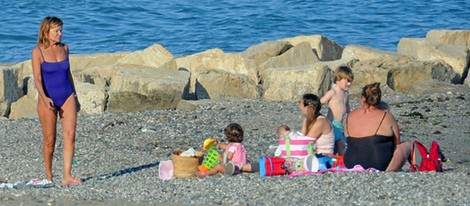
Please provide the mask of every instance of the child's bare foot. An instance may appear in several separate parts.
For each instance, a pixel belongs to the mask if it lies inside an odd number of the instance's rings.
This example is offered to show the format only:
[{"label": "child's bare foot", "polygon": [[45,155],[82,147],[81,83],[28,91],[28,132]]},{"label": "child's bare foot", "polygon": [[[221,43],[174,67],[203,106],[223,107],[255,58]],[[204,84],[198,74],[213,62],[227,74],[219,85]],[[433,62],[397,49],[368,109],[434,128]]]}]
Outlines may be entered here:
[{"label": "child's bare foot", "polygon": [[83,182],[79,179],[75,178],[71,177],[73,178],[66,179],[62,179],[62,184],[66,186],[71,185],[78,185],[82,183]]},{"label": "child's bare foot", "polygon": [[198,171],[197,173],[196,171],[196,176],[199,178],[203,178],[207,176],[208,174],[207,173],[202,171]]}]

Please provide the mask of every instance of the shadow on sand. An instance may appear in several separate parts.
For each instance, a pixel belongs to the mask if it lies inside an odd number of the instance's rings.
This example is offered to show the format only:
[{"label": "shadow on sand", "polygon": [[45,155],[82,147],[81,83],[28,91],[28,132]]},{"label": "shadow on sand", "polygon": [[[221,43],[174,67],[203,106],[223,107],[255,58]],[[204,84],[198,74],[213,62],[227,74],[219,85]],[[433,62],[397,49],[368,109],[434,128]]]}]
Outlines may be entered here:
[{"label": "shadow on sand", "polygon": [[85,182],[96,178],[100,180],[106,180],[114,177],[118,177],[123,175],[126,174],[134,173],[144,169],[146,169],[158,166],[160,162],[158,161],[156,162],[147,164],[135,167],[131,167],[123,169],[110,173],[102,174],[97,176],[93,176],[87,177],[82,179],[82,182]]}]

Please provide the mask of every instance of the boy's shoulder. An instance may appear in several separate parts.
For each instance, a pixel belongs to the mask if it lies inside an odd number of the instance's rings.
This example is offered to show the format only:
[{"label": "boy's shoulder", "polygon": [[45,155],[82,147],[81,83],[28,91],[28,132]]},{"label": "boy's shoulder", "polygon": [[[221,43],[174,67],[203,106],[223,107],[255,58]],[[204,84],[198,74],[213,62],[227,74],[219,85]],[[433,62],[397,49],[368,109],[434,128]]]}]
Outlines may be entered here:
[{"label": "boy's shoulder", "polygon": [[332,88],[327,91],[328,94],[328,92],[331,93],[335,94],[336,92],[336,91],[335,87]]},{"label": "boy's shoulder", "polygon": [[337,98],[339,97],[343,97],[346,91],[339,87],[334,87],[336,88],[332,88],[332,92],[333,96]]},{"label": "boy's shoulder", "polygon": [[322,102],[326,102],[328,101],[336,95],[336,90],[335,92],[334,88],[332,88],[329,90],[322,96],[321,101]]}]

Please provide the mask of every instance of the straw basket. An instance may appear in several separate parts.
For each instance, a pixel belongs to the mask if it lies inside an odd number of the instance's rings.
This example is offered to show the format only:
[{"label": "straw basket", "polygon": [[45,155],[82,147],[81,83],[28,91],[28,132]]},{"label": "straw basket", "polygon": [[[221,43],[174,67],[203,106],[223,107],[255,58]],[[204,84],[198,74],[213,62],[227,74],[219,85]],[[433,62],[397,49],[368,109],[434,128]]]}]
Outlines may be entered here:
[{"label": "straw basket", "polygon": [[185,151],[179,150],[176,151],[172,153],[172,158],[174,169],[174,177],[181,178],[185,178],[196,177],[196,173],[198,170],[197,166],[201,163],[202,159],[203,153],[198,151],[196,153],[197,157],[188,157],[180,156],[180,154]]}]

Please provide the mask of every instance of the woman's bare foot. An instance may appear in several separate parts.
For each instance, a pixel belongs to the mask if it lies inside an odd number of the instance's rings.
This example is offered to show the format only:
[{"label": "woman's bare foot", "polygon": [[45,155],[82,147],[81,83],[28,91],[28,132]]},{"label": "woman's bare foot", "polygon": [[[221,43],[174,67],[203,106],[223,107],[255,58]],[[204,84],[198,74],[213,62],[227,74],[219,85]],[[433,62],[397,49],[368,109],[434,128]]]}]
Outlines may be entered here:
[{"label": "woman's bare foot", "polygon": [[75,178],[70,178],[68,179],[62,179],[62,184],[66,186],[71,185],[78,185],[82,183],[81,179]]}]

